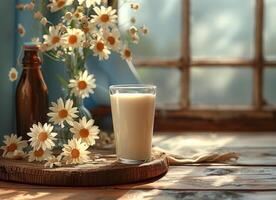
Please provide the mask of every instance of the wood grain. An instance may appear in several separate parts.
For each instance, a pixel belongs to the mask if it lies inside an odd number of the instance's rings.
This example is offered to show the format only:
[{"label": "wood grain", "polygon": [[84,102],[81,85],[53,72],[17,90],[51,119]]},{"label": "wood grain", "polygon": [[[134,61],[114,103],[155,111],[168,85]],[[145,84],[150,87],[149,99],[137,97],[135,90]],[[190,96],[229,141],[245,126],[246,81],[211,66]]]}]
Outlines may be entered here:
[{"label": "wood grain", "polygon": [[0,158],[0,180],[14,181],[24,183],[44,185],[67,186],[97,186],[119,184],[129,183],[147,180],[163,175],[168,171],[168,164],[165,156],[160,154],[161,155],[153,155],[152,161],[138,165],[127,165],[117,162],[115,156],[102,156],[106,159],[105,161],[89,162],[81,165],[71,166],[66,166],[58,168],[49,169],[44,167],[42,163],[30,163],[25,160],[13,160]]},{"label": "wood grain", "polygon": [[148,189],[176,190],[189,190],[208,191],[212,190],[221,191],[229,190],[242,191],[276,191],[276,172],[275,167],[262,167],[254,166],[256,167],[240,166],[172,166],[166,175],[166,176],[154,182],[142,184],[135,184],[114,186],[113,188],[124,189],[137,189],[141,190]]},{"label": "wood grain", "polygon": [[73,188],[69,190],[63,189],[32,189],[14,190],[10,189],[6,190],[0,190],[0,199],[18,200],[19,199],[29,200],[34,199],[46,200],[53,199],[63,199],[72,200],[76,199],[80,200],[103,199],[113,200],[118,199],[122,200],[125,199],[148,200],[159,199],[157,200],[177,199],[181,200],[202,199],[206,200],[221,199],[227,199],[232,200],[236,199],[253,200],[261,199],[264,200],[271,199],[271,200],[275,198],[276,192],[259,192],[253,191],[249,192],[239,191],[186,191],[164,190],[135,190],[113,189],[108,188],[102,189],[75,189]]},{"label": "wood grain", "polygon": [[212,151],[223,151],[234,150],[240,152],[242,156],[239,162],[248,164],[251,166],[184,166],[170,167],[168,174],[152,183],[152,180],[133,184],[93,187],[63,187],[47,186],[23,184],[11,182],[0,181],[0,199],[16,200],[21,199],[27,200],[32,199],[43,199],[47,200],[52,199],[82,200],[91,199],[146,199],[150,200],[155,199],[161,200],[166,199],[182,199],[186,200],[195,199],[237,199],[242,200],[271,199],[275,199],[276,193],[276,166],[265,166],[263,165],[275,164],[276,158],[275,148],[276,138],[275,133],[267,133],[263,132],[257,133],[205,133],[184,133],[171,133],[155,135],[154,140],[154,144],[172,152],[185,155],[192,155],[196,153]]}]

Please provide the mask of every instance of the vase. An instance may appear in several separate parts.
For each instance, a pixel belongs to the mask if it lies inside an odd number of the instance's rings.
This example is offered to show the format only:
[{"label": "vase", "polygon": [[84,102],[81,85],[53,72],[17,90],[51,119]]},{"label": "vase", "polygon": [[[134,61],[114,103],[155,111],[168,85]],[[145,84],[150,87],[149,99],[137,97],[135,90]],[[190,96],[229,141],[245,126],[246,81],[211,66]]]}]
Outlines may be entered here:
[{"label": "vase", "polygon": [[[64,99],[69,99],[73,100],[74,104],[74,107],[77,107],[78,111],[78,118],[74,119],[77,121],[83,117],[86,117],[87,121],[88,120],[92,118],[90,113],[88,109],[84,106],[83,99],[79,97],[76,97],[76,96],[69,93],[65,93],[64,95]],[[57,126],[56,125],[55,130],[58,134],[57,139],[58,139],[57,144],[57,146],[62,147],[63,147],[63,145],[68,143],[68,140],[73,138],[73,134],[70,131],[71,126],[67,123],[66,124],[65,122],[64,127]]]},{"label": "vase", "polygon": [[[63,95],[63,99],[65,100],[69,99],[73,100],[74,104],[72,106],[77,107],[78,111],[77,115],[79,117],[73,120],[77,121],[85,116],[88,121],[92,118],[90,113],[88,109],[84,107],[84,102],[82,98],[77,96],[69,90],[69,89],[66,84],[64,86],[64,83],[62,89]],[[87,67],[83,59],[78,58],[76,59],[73,55],[69,60],[66,65],[67,70],[67,74],[68,80],[64,82],[69,83],[69,79],[74,79],[77,74],[81,71],[87,70]],[[71,126],[67,123],[64,123],[64,127],[60,127],[60,126],[55,127],[55,131],[58,133],[57,140],[58,138],[57,145],[60,147],[64,146],[63,145],[68,143],[68,140],[73,138],[73,134],[70,131]],[[73,60],[79,60],[78,64]],[[76,63],[74,64],[72,68],[72,63]]]}]

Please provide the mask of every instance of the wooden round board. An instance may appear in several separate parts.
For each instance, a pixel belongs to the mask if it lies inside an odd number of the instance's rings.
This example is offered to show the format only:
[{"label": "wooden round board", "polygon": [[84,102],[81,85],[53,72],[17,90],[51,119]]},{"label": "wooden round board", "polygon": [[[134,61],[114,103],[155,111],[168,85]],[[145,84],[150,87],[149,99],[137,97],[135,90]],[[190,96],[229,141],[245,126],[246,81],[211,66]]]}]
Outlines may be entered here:
[{"label": "wooden round board", "polygon": [[100,186],[131,183],[136,182],[143,181],[157,177],[158,177],[164,174],[168,171],[168,162],[164,154],[156,154],[152,156],[152,161],[138,165],[128,165],[117,162],[115,156],[105,151],[98,151],[95,153],[103,155],[98,160],[79,165],[68,165],[56,168],[45,168],[43,163],[33,162],[35,163],[30,163],[26,160],[15,160],[0,158],[0,180],[20,182],[23,183],[56,186]]}]

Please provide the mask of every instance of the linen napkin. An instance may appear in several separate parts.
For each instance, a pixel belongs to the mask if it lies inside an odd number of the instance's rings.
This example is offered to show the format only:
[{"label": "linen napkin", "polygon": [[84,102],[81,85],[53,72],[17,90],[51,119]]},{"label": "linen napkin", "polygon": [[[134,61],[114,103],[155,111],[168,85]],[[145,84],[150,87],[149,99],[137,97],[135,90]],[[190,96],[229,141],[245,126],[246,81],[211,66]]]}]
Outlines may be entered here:
[{"label": "linen napkin", "polygon": [[153,150],[153,154],[158,154],[163,153],[161,154],[166,154],[166,156],[170,165],[175,165],[173,166],[189,164],[204,163],[232,163],[237,161],[239,157],[239,153],[234,152],[230,152],[218,153],[214,152],[198,154],[192,156],[188,158],[183,156],[174,154],[167,151],[158,147],[154,147]]}]

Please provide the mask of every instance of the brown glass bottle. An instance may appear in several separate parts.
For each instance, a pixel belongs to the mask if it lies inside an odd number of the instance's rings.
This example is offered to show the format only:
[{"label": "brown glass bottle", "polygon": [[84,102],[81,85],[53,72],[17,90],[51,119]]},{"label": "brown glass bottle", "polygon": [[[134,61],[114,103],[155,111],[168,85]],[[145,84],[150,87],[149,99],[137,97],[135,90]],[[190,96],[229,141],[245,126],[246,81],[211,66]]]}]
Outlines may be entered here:
[{"label": "brown glass bottle", "polygon": [[44,124],[47,120],[48,102],[48,90],[42,75],[41,68],[41,61],[38,55],[38,49],[37,45],[29,44],[31,45],[24,45],[24,54],[22,63],[23,69],[16,91],[16,108],[17,130],[17,135],[21,136],[25,139],[28,139],[27,132],[29,132],[32,124],[40,122]]}]

